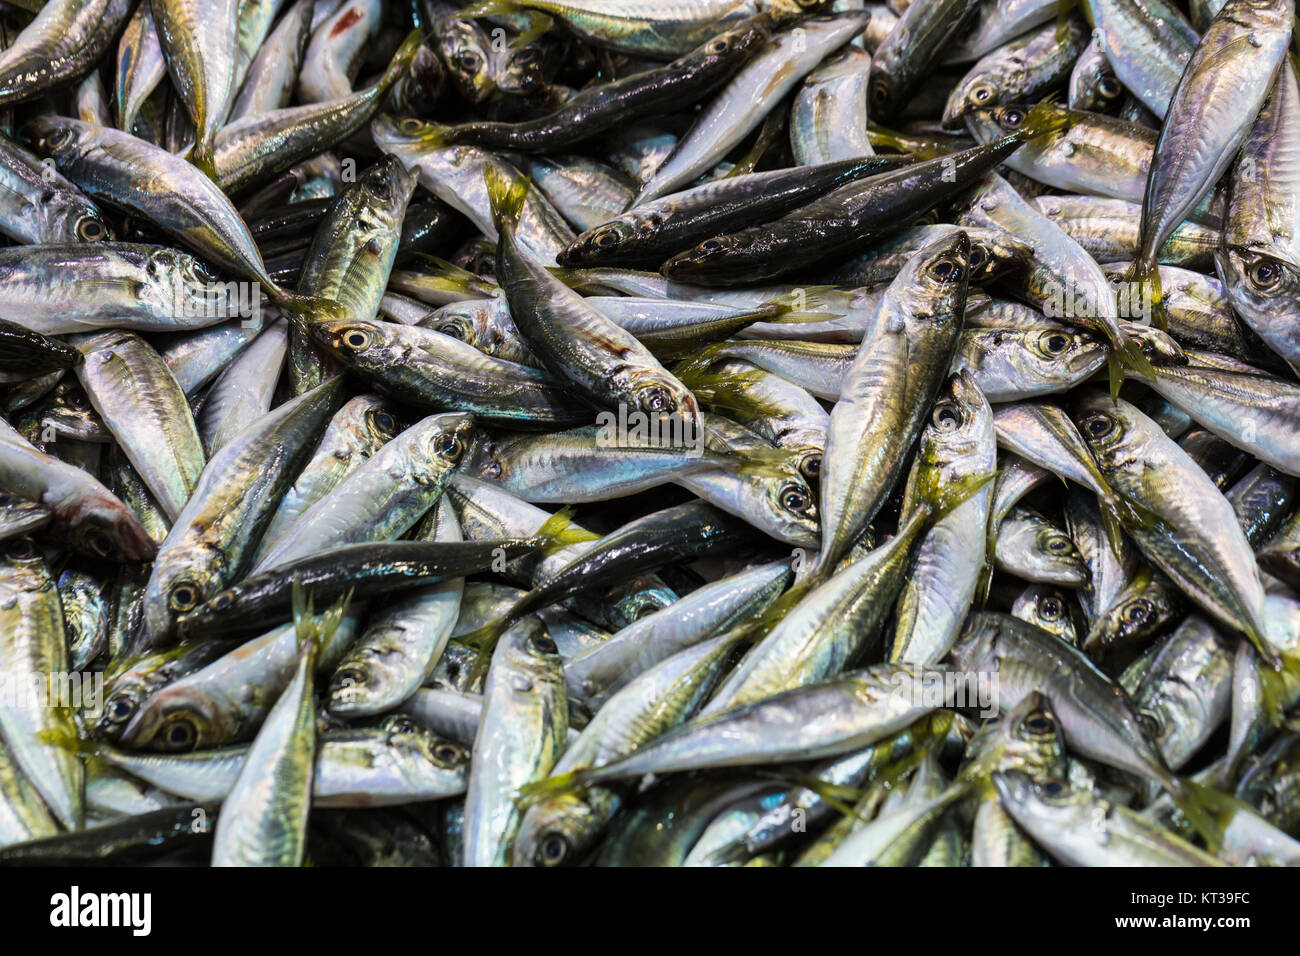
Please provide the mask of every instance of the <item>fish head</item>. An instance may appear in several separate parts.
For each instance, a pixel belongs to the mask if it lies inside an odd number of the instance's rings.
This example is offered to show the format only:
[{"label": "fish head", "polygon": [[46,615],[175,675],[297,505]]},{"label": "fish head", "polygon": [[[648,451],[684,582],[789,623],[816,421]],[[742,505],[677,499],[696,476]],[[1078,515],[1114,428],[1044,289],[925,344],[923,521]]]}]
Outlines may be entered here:
[{"label": "fish head", "polygon": [[162,688],[143,702],[120,736],[120,743],[128,749],[172,753],[186,753],[222,745],[230,742],[211,699],[199,688],[186,683],[177,683]]},{"label": "fish head", "polygon": [[63,168],[78,158],[89,145],[93,137],[95,127],[82,121],[50,114],[43,114],[32,119],[23,129],[24,136],[39,154],[52,157],[59,168]]},{"label": "fish head", "polygon": [[965,230],[971,242],[969,257],[970,281],[976,283],[992,281],[1008,274],[1028,268],[1034,257],[1034,248],[1004,230],[993,228],[972,228]]},{"label": "fish head", "polygon": [[489,39],[485,32],[474,22],[453,17],[442,17],[436,21],[433,31],[434,43],[450,78],[462,97],[474,105],[482,103],[498,89]]},{"label": "fish head", "polygon": [[995,439],[991,406],[968,369],[949,376],[931,412],[930,419],[922,433],[914,467],[908,482],[904,512],[909,513],[918,499],[935,509],[945,512],[989,483],[994,473]]},{"label": "fish head", "polygon": [[1218,252],[1216,257],[1225,288],[1233,305],[1254,329],[1277,327],[1294,323],[1297,303],[1300,299],[1300,265],[1237,246],[1230,246]]},{"label": "fish head", "polygon": [[346,365],[353,368],[363,368],[386,364],[386,357],[391,357],[389,329],[384,327],[393,323],[382,323],[376,320],[335,318],[313,319],[308,328],[309,335],[314,344],[333,355]]},{"label": "fish head", "polygon": [[987,73],[971,73],[953,88],[945,105],[941,120],[942,127],[951,130],[960,130],[965,119],[965,125],[979,142],[987,142],[999,135],[996,124],[988,111],[1000,104],[1002,95],[994,76]]},{"label": "fish head", "polygon": [[445,76],[443,65],[436,52],[430,46],[421,44],[406,72],[393,87],[390,98],[393,107],[404,114],[413,115],[431,115],[440,97]]},{"label": "fish head", "polygon": [[1082,646],[1089,653],[1103,652],[1122,647],[1138,645],[1158,629],[1176,613],[1175,598],[1169,589],[1155,584],[1149,574],[1142,574],[1122,592],[1115,602],[1096,618]]},{"label": "fish head", "polygon": [[888,294],[902,300],[909,328],[937,331],[944,327],[958,328],[964,317],[970,271],[971,240],[963,230],[957,230],[941,235],[922,246],[907,261],[890,287]]},{"label": "fish head", "polygon": [[714,36],[699,47],[676,62],[683,67],[705,69],[739,63],[756,51],[771,35],[772,21],[769,16],[760,14]]},{"label": "fish head", "polygon": [[102,213],[86,200],[55,201],[39,204],[36,213],[42,222],[44,232],[48,235],[58,237],[52,241],[91,243],[112,240],[114,235],[110,225]]},{"label": "fish head", "polygon": [[970,672],[997,671],[998,649],[1003,627],[1002,615],[983,612],[976,612],[968,616],[951,652],[951,662],[955,669]]},{"label": "fish head", "polygon": [[1113,399],[1098,390],[1080,392],[1073,400],[1071,410],[1076,425],[1097,462],[1100,471],[1105,475],[1137,456],[1136,447],[1144,438],[1140,412],[1123,399]]},{"label": "fish head", "polygon": [[549,798],[528,808],[523,817],[513,847],[513,865],[519,867],[555,867],[576,865],[599,833],[605,821],[604,815],[595,811],[585,793],[569,793]]},{"label": "fish head", "polygon": [[67,523],[69,542],[77,551],[109,561],[149,561],[155,557],[158,547],[130,508],[105,489],[100,493],[88,492],[82,495],[63,518]]},{"label": "fish head", "polygon": [[456,469],[473,447],[475,436],[475,419],[472,414],[463,412],[450,412],[430,416],[409,429],[412,440],[419,444],[418,458],[432,463],[434,471],[441,473]]},{"label": "fish head", "polygon": [[629,211],[578,236],[557,257],[558,264],[567,268],[586,267],[617,262],[630,240],[651,235],[658,226],[661,216],[633,211]]},{"label": "fish head", "polygon": [[693,393],[674,376],[660,367],[640,363],[627,365],[614,373],[611,381],[617,393],[628,397],[631,409],[663,424],[677,425],[674,420],[680,421],[680,429],[670,426],[669,434],[681,436],[684,443],[688,445],[703,439],[705,429],[698,402]]},{"label": "fish head", "polygon": [[1057,825],[1068,833],[1078,825],[1074,819],[1079,812],[1087,810],[1088,794],[1074,791],[1065,780],[1054,777],[1037,779],[1020,770],[996,771],[992,776],[992,781],[1004,808],[1019,822],[1036,819],[1042,826]]},{"label": "fish head", "polygon": [[[225,580],[225,564],[219,553],[204,551],[204,560],[195,560],[196,549],[186,546],[178,546],[154,563],[153,570],[145,591],[143,611],[146,629],[154,646],[163,647],[174,641],[179,618],[202,608],[205,613],[216,613],[221,609],[204,607],[215,600]],[[193,624],[198,615],[186,621]]]},{"label": "fish head", "polygon": [[667,278],[685,282],[742,281],[760,273],[769,254],[765,231],[757,229],[748,229],[732,234],[712,237],[699,243],[694,247],[670,258],[661,266],[661,274]]}]

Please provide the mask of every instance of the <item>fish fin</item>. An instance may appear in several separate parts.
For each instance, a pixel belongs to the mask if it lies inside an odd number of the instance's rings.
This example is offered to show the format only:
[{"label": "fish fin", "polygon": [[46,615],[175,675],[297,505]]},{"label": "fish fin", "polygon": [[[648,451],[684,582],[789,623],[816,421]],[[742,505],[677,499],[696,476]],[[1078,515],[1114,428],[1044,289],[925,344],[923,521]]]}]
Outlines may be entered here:
[{"label": "fish fin", "polygon": [[1123,551],[1123,535],[1122,524],[1116,504],[1099,500],[1099,512],[1110,548],[1117,559],[1121,558]]},{"label": "fish fin", "polygon": [[349,591],[327,610],[317,615],[314,610],[314,599],[306,593],[296,575],[292,587],[292,610],[294,627],[300,653],[306,653],[314,658],[333,637],[341,624],[351,603],[353,592]]},{"label": "fish fin", "polygon": [[500,234],[504,226],[513,229],[521,215],[528,188],[527,180],[515,172],[503,169],[494,164],[488,164],[483,172],[487,186],[493,219]]},{"label": "fish fin", "polygon": [[514,0],[481,0],[481,2],[471,4],[463,8],[455,15],[457,19],[470,19],[509,15],[523,17],[528,20],[528,26],[511,45],[514,49],[533,42],[552,27],[553,21],[551,17],[539,11],[528,9],[525,5]]},{"label": "fish fin", "polygon": [[1046,98],[1031,108],[1026,118],[1024,126],[1016,133],[1023,133],[1022,139],[1029,140],[1045,135],[1066,130],[1073,122],[1068,112]]},{"label": "fish fin", "polygon": [[190,151],[187,157],[188,161],[215,183],[220,184],[215,162],[214,150],[210,143],[201,148],[197,145]]},{"label": "fish fin", "polygon": [[406,73],[423,42],[422,32],[417,29],[408,33],[393,55],[384,73],[374,86],[381,94],[386,92]]},{"label": "fish fin", "polygon": [[548,556],[574,544],[599,540],[600,536],[577,525],[572,520],[574,509],[570,506],[565,506],[553,513],[533,535],[533,539],[541,542],[541,553]]},{"label": "fish fin", "polygon": [[591,770],[579,770],[572,772],[551,776],[525,784],[515,791],[514,800],[521,810],[526,809],[544,800],[570,793],[584,788],[586,780],[591,774]]},{"label": "fish fin", "polygon": [[1136,283],[1141,302],[1150,303],[1150,324],[1162,331],[1168,332],[1167,313],[1164,306],[1161,279],[1158,262],[1154,257],[1144,259],[1140,257],[1134,260],[1123,281],[1131,285]]},{"label": "fish fin", "polygon": [[1171,798],[1190,826],[1205,841],[1207,849],[1211,854],[1218,854],[1227,821],[1224,817],[1221,801],[1215,799],[1214,789],[1190,779],[1174,777],[1174,788],[1167,788]]},{"label": "fish fin", "polygon": [[324,319],[342,320],[348,318],[343,306],[337,301],[327,297],[303,295],[280,290],[274,302],[284,313],[289,322],[306,333],[312,321]]}]

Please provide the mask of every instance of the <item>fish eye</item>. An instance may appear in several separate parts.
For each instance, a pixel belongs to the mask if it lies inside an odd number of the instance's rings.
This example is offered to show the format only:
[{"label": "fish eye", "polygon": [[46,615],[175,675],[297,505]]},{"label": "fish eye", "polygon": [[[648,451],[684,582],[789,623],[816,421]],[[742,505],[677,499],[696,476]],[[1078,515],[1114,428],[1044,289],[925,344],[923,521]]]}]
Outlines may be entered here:
[{"label": "fish eye", "polygon": [[32,541],[27,538],[18,538],[11,542],[6,552],[9,559],[16,561],[25,561],[33,559],[36,555],[35,547]]},{"label": "fish eye", "polygon": [[193,610],[200,603],[201,595],[199,588],[191,582],[182,582],[173,586],[169,593],[169,607],[174,611],[180,613],[186,613]]},{"label": "fish eye", "polygon": [[187,717],[179,717],[170,722],[163,733],[163,740],[168,746],[176,751],[186,751],[193,750],[197,743],[198,737],[198,730],[192,720]]},{"label": "fish eye", "polygon": [[1111,75],[1106,75],[1101,78],[1098,83],[1098,91],[1102,97],[1109,100],[1115,98],[1120,95],[1122,91],[1122,87],[1117,78]]},{"label": "fish eye", "polygon": [[454,338],[464,341],[465,337],[463,330],[460,324],[455,322],[447,322],[437,328],[436,331]]},{"label": "fish eye", "polygon": [[529,46],[520,50],[513,58],[513,62],[517,64],[527,64],[535,61],[538,57],[538,52],[535,47]]},{"label": "fish eye", "polygon": [[1054,720],[1046,711],[1034,711],[1025,721],[1023,725],[1026,730],[1035,735],[1045,735],[1054,731]]},{"label": "fish eye", "polygon": [[367,679],[366,671],[358,663],[345,667],[339,668],[334,674],[331,684],[334,689],[342,689],[364,685]]},{"label": "fish eye", "polygon": [[1016,108],[1011,108],[1003,111],[1000,122],[1004,129],[1013,130],[1020,127],[1023,123],[1025,119],[1025,114],[1023,110]]},{"label": "fish eye", "polygon": [[650,413],[663,414],[669,414],[675,411],[677,407],[676,401],[672,395],[666,388],[655,386],[641,390],[640,403],[643,410]]},{"label": "fish eye", "polygon": [[414,134],[420,132],[424,125],[423,121],[415,118],[406,118],[399,121],[399,127],[401,131],[410,134]]},{"label": "fish eye", "polygon": [[1051,332],[1043,336],[1040,341],[1044,351],[1049,355],[1056,356],[1064,353],[1069,347],[1070,342],[1068,337],[1064,334],[1059,332]]},{"label": "fish eye", "polygon": [[543,866],[556,866],[563,862],[568,855],[570,849],[567,839],[561,834],[557,832],[550,832],[544,836],[538,847],[537,860]]},{"label": "fish eye", "polygon": [[65,145],[70,142],[74,135],[72,130],[66,127],[55,129],[49,136],[47,141],[49,146],[56,149]]},{"label": "fish eye", "polygon": [[476,72],[480,65],[480,58],[476,53],[465,51],[458,54],[454,59],[454,64],[462,70],[469,73]]},{"label": "fish eye", "polygon": [[929,270],[932,277],[941,282],[946,283],[958,281],[963,277],[964,271],[959,262],[947,257],[942,257],[932,264]]},{"label": "fish eye", "polygon": [[986,259],[986,255],[983,247],[976,245],[971,248],[968,260],[969,264],[972,269],[977,269],[985,263]]},{"label": "fish eye", "polygon": [[816,453],[805,456],[800,465],[800,469],[804,476],[809,480],[815,480],[819,477],[823,461],[823,455],[819,453]]},{"label": "fish eye", "polygon": [[1054,779],[1049,779],[1041,782],[1039,785],[1040,792],[1047,797],[1055,797],[1059,796],[1066,791],[1065,785],[1061,781]]},{"label": "fish eye", "polygon": [[1049,597],[1042,600],[1039,605],[1039,613],[1042,618],[1049,621],[1055,621],[1060,618],[1063,610],[1061,603],[1057,598]]},{"label": "fish eye", "polygon": [[616,230],[612,228],[607,228],[599,231],[593,238],[593,243],[596,247],[606,249],[611,248],[619,243],[619,237]]},{"label": "fish eye", "polygon": [[107,238],[108,231],[105,225],[97,219],[87,216],[80,219],[75,228],[76,235],[85,242],[96,242]]},{"label": "fish eye", "polygon": [[1063,554],[1069,552],[1072,548],[1072,544],[1069,539],[1059,535],[1056,535],[1049,538],[1046,544],[1046,549],[1055,554]]},{"label": "fish eye", "polygon": [[532,639],[532,646],[539,652],[546,655],[553,655],[558,653],[558,647],[552,639],[546,636],[539,636]]},{"label": "fish eye", "polygon": [[1138,625],[1143,623],[1148,619],[1150,612],[1150,605],[1144,600],[1140,600],[1132,603],[1123,611],[1124,620],[1129,624]]},{"label": "fish eye", "polygon": [[952,405],[946,404],[936,406],[932,415],[932,422],[935,428],[941,432],[952,432],[961,425],[961,415]]},{"label": "fish eye", "polygon": [[135,708],[131,700],[126,695],[114,695],[107,705],[105,714],[109,722],[116,724],[124,723],[134,714]]},{"label": "fish eye", "polygon": [[369,331],[363,329],[355,328],[343,333],[340,339],[343,345],[352,350],[357,351],[361,351],[369,347],[372,341],[373,337]]},{"label": "fish eye", "polygon": [[1257,261],[1251,265],[1248,273],[1251,284],[1257,288],[1266,291],[1275,287],[1280,283],[1283,273],[1282,266],[1274,260],[1265,258]]},{"label": "fish eye", "polygon": [[85,394],[80,392],[74,392],[68,395],[68,403],[74,408],[80,410],[84,410],[90,407],[89,401]]},{"label": "fish eye", "polygon": [[432,755],[436,762],[443,765],[455,765],[463,763],[465,759],[465,755],[462,749],[449,743],[442,743],[433,748]]},{"label": "fish eye", "polygon": [[882,108],[888,105],[891,97],[888,85],[881,81],[877,81],[870,86],[870,97],[873,104]]},{"label": "fish eye", "polygon": [[235,595],[233,591],[228,589],[220,593],[212,602],[213,610],[222,611],[229,609],[235,602]]},{"label": "fish eye", "polygon": [[450,433],[444,433],[437,436],[433,443],[433,451],[439,456],[447,460],[452,461],[459,459],[463,452],[464,448],[462,441],[457,435]]},{"label": "fish eye", "polygon": [[110,558],[117,552],[113,540],[105,533],[101,531],[96,531],[87,536],[86,543],[93,552],[103,558]]},{"label": "fish eye", "polygon": [[708,254],[720,251],[724,245],[720,239],[716,238],[711,238],[700,243],[697,247],[697,251]]},{"label": "fish eye", "polygon": [[781,504],[784,509],[796,514],[803,514],[808,508],[811,503],[811,498],[806,492],[796,486],[788,486],[781,492]]},{"label": "fish eye", "polygon": [[375,430],[383,434],[389,435],[394,434],[397,430],[397,420],[391,413],[381,409],[376,409],[371,412],[370,418],[371,423]]},{"label": "fish eye", "polygon": [[975,100],[980,103],[984,103],[988,102],[995,92],[990,86],[982,84],[972,89],[972,95]]},{"label": "fish eye", "polygon": [[1082,423],[1084,431],[1091,437],[1097,439],[1104,438],[1114,432],[1115,424],[1107,415],[1097,413],[1087,417]]},{"label": "fish eye", "polygon": [[719,37],[710,42],[706,49],[708,53],[716,55],[724,53],[730,48],[730,44],[729,40],[723,37]]}]

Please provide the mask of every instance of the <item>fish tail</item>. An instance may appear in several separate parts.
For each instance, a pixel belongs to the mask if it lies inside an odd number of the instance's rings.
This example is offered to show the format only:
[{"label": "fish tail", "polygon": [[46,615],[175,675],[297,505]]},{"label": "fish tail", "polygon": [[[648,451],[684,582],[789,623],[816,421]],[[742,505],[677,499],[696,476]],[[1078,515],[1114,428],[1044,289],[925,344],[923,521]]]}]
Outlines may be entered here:
[{"label": "fish tail", "polygon": [[515,793],[514,798],[521,811],[547,799],[564,795],[583,788],[591,775],[590,768],[547,777],[523,785]]},{"label": "fish tail", "polygon": [[1217,854],[1223,838],[1224,822],[1217,811],[1212,789],[1185,778],[1172,777],[1171,783],[1166,785],[1166,789],[1175,805],[1183,815],[1187,822],[1205,842],[1210,854]]},{"label": "fish tail", "polygon": [[509,15],[523,17],[528,20],[528,25],[512,44],[513,48],[525,46],[533,42],[550,29],[553,24],[551,17],[537,10],[531,10],[516,0],[483,0],[465,7],[456,15],[458,19],[467,19]]},{"label": "fish tail", "polygon": [[215,183],[220,184],[215,163],[214,149],[212,143],[201,143],[195,145],[188,155],[188,161]]},{"label": "fish tail", "polygon": [[521,215],[528,188],[527,181],[516,172],[504,169],[495,164],[487,164],[484,173],[493,219],[499,233],[509,230],[513,231]]},{"label": "fish tail", "polygon": [[1072,122],[1069,112],[1049,100],[1043,100],[1031,108],[1024,125],[1019,132],[1023,134],[1021,138],[1027,141],[1052,133],[1060,132],[1068,128]]},{"label": "fish tail", "polygon": [[539,543],[543,555],[549,555],[575,544],[598,540],[600,536],[577,525],[572,520],[574,509],[570,506],[565,506],[551,515],[538,530],[532,538]]},{"label": "fish tail", "polygon": [[1123,535],[1122,524],[1117,505],[1111,502],[1099,501],[1099,511],[1107,539],[1113,553],[1117,558],[1121,557],[1123,549]]},{"label": "fish tail", "polygon": [[353,594],[351,590],[327,610],[318,615],[314,610],[314,598],[306,593],[296,575],[292,587],[293,621],[300,654],[306,654],[314,659],[323,647],[332,639],[343,620],[351,603]]},{"label": "fish tail", "polygon": [[476,648],[477,652],[468,679],[468,688],[477,687],[487,671],[495,648],[501,637],[522,615],[513,608],[502,616],[459,637],[460,642]]},{"label": "fish tail", "polygon": [[382,94],[385,93],[406,73],[423,42],[422,32],[417,29],[408,33],[393,55],[385,71],[374,87]]},{"label": "fish tail", "polygon": [[324,319],[333,319],[340,320],[348,318],[341,304],[335,300],[326,297],[303,295],[282,290],[278,290],[274,298],[275,304],[282,310],[289,322],[306,334],[312,321]]},{"label": "fish tail", "polygon": [[1167,313],[1164,306],[1161,279],[1158,261],[1154,255],[1149,257],[1140,256],[1135,259],[1125,277],[1125,283],[1136,284],[1140,302],[1150,304],[1150,324],[1162,331],[1168,331]]}]

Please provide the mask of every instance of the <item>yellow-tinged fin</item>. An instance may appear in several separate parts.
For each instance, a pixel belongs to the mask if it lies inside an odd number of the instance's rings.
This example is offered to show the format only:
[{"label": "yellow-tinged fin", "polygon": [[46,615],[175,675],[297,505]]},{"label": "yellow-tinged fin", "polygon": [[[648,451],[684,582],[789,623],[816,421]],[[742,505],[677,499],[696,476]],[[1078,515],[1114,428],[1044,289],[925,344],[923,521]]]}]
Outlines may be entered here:
[{"label": "yellow-tinged fin", "polygon": [[600,540],[600,536],[575,524],[572,519],[574,510],[571,506],[564,506],[551,515],[537,531],[533,537],[541,543],[542,555],[549,555],[575,544]]},{"label": "yellow-tinged fin", "polygon": [[1187,822],[1205,842],[1208,853],[1217,854],[1221,845],[1224,822],[1222,816],[1222,803],[1215,799],[1213,788],[1188,779],[1175,778],[1176,787],[1168,790],[1170,797]]},{"label": "yellow-tinged fin", "polygon": [[82,738],[76,732],[60,727],[53,726],[36,732],[35,736],[43,743],[57,748],[67,753],[86,760],[101,759],[106,746],[93,739]]},{"label": "yellow-tinged fin", "polygon": [[201,148],[197,145],[190,151],[187,157],[188,161],[215,183],[220,184],[218,173],[216,168],[214,151],[211,144],[206,144]]},{"label": "yellow-tinged fin", "polygon": [[296,638],[301,652],[309,653],[314,656],[332,639],[346,614],[352,599],[351,589],[323,613],[316,614],[314,610],[314,599],[306,593],[296,576],[292,586],[292,612]]},{"label": "yellow-tinged fin", "polygon": [[499,291],[499,286],[488,282],[478,275],[439,257],[417,251],[415,255],[430,264],[432,271],[421,275],[422,280],[434,279],[449,291],[491,297]]},{"label": "yellow-tinged fin", "polygon": [[506,226],[512,231],[517,224],[527,195],[528,183],[522,176],[495,163],[488,163],[485,168],[484,172],[493,218],[499,233]]},{"label": "yellow-tinged fin", "polygon": [[533,42],[550,29],[553,24],[552,18],[539,10],[529,9],[527,5],[516,0],[483,0],[463,8],[456,15],[456,19],[464,19],[508,16],[525,17],[528,21],[528,26],[516,39],[512,44],[513,48],[525,46]]},{"label": "yellow-tinged fin", "polygon": [[1079,0],[1057,0],[1056,7],[1056,39],[1058,43],[1062,43],[1066,40],[1068,18],[1070,13],[1079,2]]},{"label": "yellow-tinged fin", "polygon": [[391,88],[407,71],[423,42],[423,37],[421,31],[417,29],[408,33],[393,55],[384,73],[375,86],[382,94]]},{"label": "yellow-tinged fin", "polygon": [[280,290],[274,300],[291,324],[297,327],[305,333],[313,321],[324,320],[344,320],[350,318],[341,303],[328,297],[303,295]]},{"label": "yellow-tinged fin", "polygon": [[592,776],[590,769],[585,769],[547,777],[524,785],[515,792],[514,799],[520,809],[524,810],[544,800],[574,792],[585,788],[587,780]]},{"label": "yellow-tinged fin", "polygon": [[784,129],[789,111],[784,103],[768,113],[752,146],[727,174],[724,178],[729,178],[753,172],[759,162],[777,141]]}]

